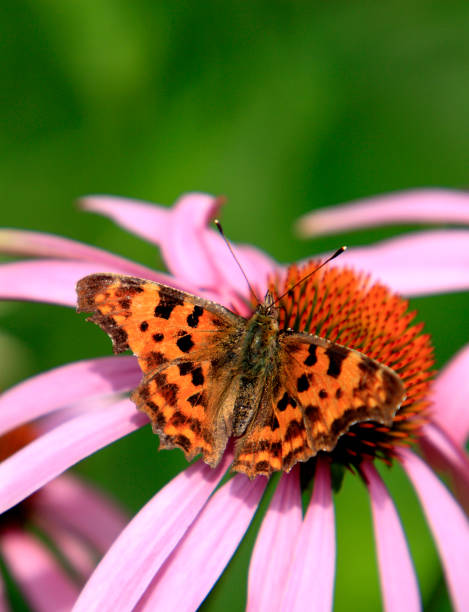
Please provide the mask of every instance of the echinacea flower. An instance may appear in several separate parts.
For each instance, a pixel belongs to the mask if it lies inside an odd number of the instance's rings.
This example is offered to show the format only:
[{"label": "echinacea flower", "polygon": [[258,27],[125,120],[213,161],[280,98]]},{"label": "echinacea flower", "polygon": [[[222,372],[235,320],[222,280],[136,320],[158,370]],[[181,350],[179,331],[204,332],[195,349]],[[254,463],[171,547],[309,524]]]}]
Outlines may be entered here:
[{"label": "echinacea flower", "polygon": [[[99,492],[73,476],[63,475],[49,483],[36,493],[0,515],[0,554],[10,575],[19,587],[31,610],[45,612],[50,610],[65,611],[70,610],[77,598],[81,588],[95,567],[99,556],[105,553],[126,522],[124,514]],[[40,434],[31,425],[23,425],[0,437],[0,461],[4,461]],[[0,575],[0,611],[14,609],[7,593],[7,588]]]},{"label": "echinacea flower", "polygon": [[[469,230],[453,229],[414,233],[348,252],[340,260],[298,287],[281,302],[281,319],[286,326],[318,333],[360,350],[396,369],[405,386],[407,397],[390,428],[367,422],[353,425],[331,453],[321,453],[301,471],[314,473],[314,489],[304,517],[301,506],[299,465],[281,476],[257,538],[250,565],[247,606],[249,610],[304,609],[306,602],[318,611],[332,608],[335,565],[335,536],[331,481],[331,463],[360,472],[370,495],[383,600],[386,611],[420,609],[420,600],[416,577],[395,505],[376,469],[378,460],[401,463],[416,491],[437,545],[453,604],[457,610],[469,609],[469,588],[466,577],[469,560],[469,524],[461,506],[469,500],[469,462],[463,446],[469,432],[468,383],[469,348],[465,348],[436,378],[429,394],[433,363],[430,340],[412,320],[405,301],[392,292],[416,295],[469,288]],[[261,500],[267,480],[261,476],[251,481],[241,473],[217,488],[233,457],[229,448],[217,469],[198,462],[183,471],[149,501],[122,532],[86,584],[75,610],[196,609],[215,583],[238,546]],[[249,294],[243,277],[219,235],[206,227],[219,205],[219,200],[200,193],[183,196],[172,209],[117,198],[93,197],[84,200],[84,208],[107,215],[135,233],[159,245],[170,274],[165,275],[100,250],[55,236],[10,230],[0,233],[0,249],[5,253],[33,256],[32,260],[0,265],[0,297],[44,301],[75,306],[75,283],[85,275],[101,272],[128,274],[163,283],[221,303],[245,316],[249,315]],[[58,424],[0,465],[0,510],[7,510],[84,457],[146,423],[146,419],[123,394],[136,386],[140,377],[135,358],[126,356],[75,362],[30,379],[7,392],[0,401],[0,433],[45,415],[55,414]],[[269,288],[278,296],[303,274],[301,265],[287,270],[253,247],[236,245],[235,252],[258,296]],[[426,198],[433,198],[434,221],[452,223],[467,220],[449,204],[467,195],[443,191],[413,193],[417,205],[414,220],[432,221],[431,214],[417,214]],[[459,504],[432,470],[432,466],[450,473]],[[369,214],[379,221],[380,201]],[[424,452],[425,462],[409,445]],[[371,278],[350,268],[365,269]]]}]

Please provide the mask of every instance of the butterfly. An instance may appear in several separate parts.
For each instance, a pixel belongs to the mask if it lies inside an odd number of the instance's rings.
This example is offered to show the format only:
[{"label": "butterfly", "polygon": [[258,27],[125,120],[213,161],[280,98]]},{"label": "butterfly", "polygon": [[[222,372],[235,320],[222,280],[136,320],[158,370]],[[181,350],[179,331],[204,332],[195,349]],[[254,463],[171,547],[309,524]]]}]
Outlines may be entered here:
[{"label": "butterfly", "polygon": [[144,377],[130,399],[150,418],[154,432],[160,436],[160,448],[181,448],[189,461],[199,454],[213,468],[219,463],[229,439],[236,439],[232,470],[244,473],[251,478],[281,470],[287,472],[298,462],[304,462],[321,451],[332,451],[341,437],[354,423],[373,420],[389,427],[405,396],[403,382],[392,369],[355,350],[312,334],[280,328],[278,310],[272,294],[268,293],[249,318],[245,318],[216,303],[156,282],[129,276],[110,274],[91,274],[77,283],[77,311],[92,313],[90,320],[100,326],[112,339],[114,353],[131,350],[137,358]]}]

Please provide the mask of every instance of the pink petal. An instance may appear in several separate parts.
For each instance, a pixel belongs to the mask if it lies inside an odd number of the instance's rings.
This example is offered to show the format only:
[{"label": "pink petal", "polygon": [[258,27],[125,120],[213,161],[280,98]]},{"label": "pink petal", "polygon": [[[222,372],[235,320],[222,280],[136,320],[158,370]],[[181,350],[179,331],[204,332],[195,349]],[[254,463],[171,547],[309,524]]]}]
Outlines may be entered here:
[{"label": "pink petal", "polygon": [[25,423],[65,406],[86,398],[116,392],[127,391],[136,387],[141,377],[141,373],[135,357],[125,356],[121,357],[107,357],[81,361],[65,365],[33,377],[13,387],[0,396],[0,435],[5,432]]},{"label": "pink petal", "polygon": [[91,413],[86,413],[70,420],[38,438],[0,464],[0,513],[11,507],[80,460],[121,437],[139,428],[147,422],[145,415],[137,412],[133,403],[126,399],[115,404]]},{"label": "pink petal", "polygon": [[44,545],[26,533],[11,529],[2,533],[0,537],[0,549],[6,563],[25,597],[35,611],[40,612],[60,611],[69,612],[78,594],[78,590],[65,573],[58,563]]},{"label": "pink petal", "polygon": [[429,423],[422,428],[419,443],[424,453],[426,461],[431,465],[433,469],[440,470],[450,475],[453,486],[457,497],[459,501],[469,514],[469,458],[466,452],[456,444],[446,432],[435,423]]},{"label": "pink petal", "polygon": [[402,449],[400,452],[404,467],[418,495],[428,522],[431,528],[439,553],[451,598],[455,609],[461,612],[469,610],[469,586],[467,570],[469,566],[469,523],[461,508],[448,491],[426,464],[408,449]]},{"label": "pink petal", "polygon": [[283,474],[265,516],[254,547],[249,570],[247,610],[254,612],[271,611],[276,607],[282,595],[284,577],[288,574],[296,543],[302,524],[302,509],[298,473],[295,467],[290,474]]},{"label": "pink petal", "polygon": [[335,536],[334,513],[329,466],[324,460],[318,459],[316,471],[313,495],[304,519],[302,527],[296,541],[296,548],[285,586],[284,595],[279,609],[293,611],[303,611],[305,607],[305,602],[314,602],[314,612],[330,612],[332,608],[335,571]]},{"label": "pink petal", "polygon": [[[75,288],[78,280],[89,274],[102,272],[111,273],[122,273],[121,268],[108,266],[103,269],[103,265],[89,262],[50,260],[17,261],[0,265],[0,299],[38,301],[75,307],[77,298]],[[146,278],[160,282],[164,282],[168,279],[170,284],[174,285],[171,279],[161,274],[150,271]]]},{"label": "pink petal", "polygon": [[421,610],[419,590],[414,568],[403,529],[398,514],[391,498],[382,480],[372,463],[365,462],[361,466],[367,478],[371,504],[383,602],[385,612],[400,612],[404,610],[408,612]]},{"label": "pink petal", "polygon": [[190,612],[197,609],[211,589],[225,568],[246,531],[256,510],[265,488],[267,482],[266,478],[258,478],[252,483],[245,475],[237,475],[227,483],[210,499],[158,573],[137,609],[142,610],[186,610]]},{"label": "pink petal", "polygon": [[123,531],[96,569],[82,592],[74,610],[76,612],[90,612],[94,610],[130,610],[134,608],[152,579],[200,512],[211,493],[217,486],[232,459],[232,454],[225,453],[222,463],[214,470],[200,461],[190,467],[176,477],[146,504]]},{"label": "pink petal", "polygon": [[438,375],[433,387],[433,394],[432,419],[458,443],[463,446],[469,435],[469,375],[469,344],[458,352]]},{"label": "pink petal", "polygon": [[469,224],[469,193],[439,189],[424,189],[420,190],[403,191],[355,201],[351,203],[333,206],[306,214],[298,220],[296,226],[298,233],[304,237],[338,233],[355,229],[383,225],[401,223],[456,223]]},{"label": "pink petal", "polygon": [[[168,268],[176,278],[199,287],[214,290],[219,294],[217,300],[229,306],[230,302],[229,295],[235,291],[247,296],[248,292],[246,281],[223,240],[217,232],[207,229],[207,225],[216,215],[222,201],[210,195],[199,193],[189,193],[181,197],[172,208],[167,208],[127,199],[102,196],[89,196],[82,201],[86,209],[101,213],[111,217],[122,226],[159,245]],[[257,287],[259,297],[263,299],[267,282],[267,275],[276,269],[275,263],[269,257],[253,247],[241,245],[233,247],[250,282]]]},{"label": "pink petal", "polygon": [[72,476],[63,475],[45,485],[35,499],[35,508],[54,523],[73,531],[89,541],[99,551],[104,554],[128,522],[127,516],[100,491]]},{"label": "pink petal", "polygon": [[143,202],[138,200],[113,196],[99,195],[91,195],[80,199],[79,202],[83,209],[109,217],[122,227],[152,243],[158,244],[163,240],[168,231],[168,222],[170,214],[170,209],[162,206]]},{"label": "pink petal", "polygon": [[[89,196],[81,201],[84,208],[110,217],[123,227],[152,242],[160,245],[168,268],[174,276],[207,287],[214,287],[218,279],[214,277],[214,267],[208,259],[206,250],[201,236],[211,218],[215,216],[220,203],[214,197],[205,194],[193,193],[181,197],[172,209],[128,199],[102,196]],[[204,284],[197,282],[202,280]]]},{"label": "pink petal", "polygon": [[41,258],[73,259],[80,261],[87,261],[99,265],[100,270],[117,269],[123,274],[128,274],[140,277],[147,278],[153,273],[151,269],[103,250],[69,239],[45,233],[19,230],[0,229],[0,253],[21,256],[29,256]]},{"label": "pink petal", "polygon": [[390,286],[393,290],[409,296],[464,290],[469,289],[469,230],[442,230],[440,231],[427,231],[409,234],[377,243],[372,246],[348,249],[340,258],[340,263],[371,273],[372,277]]}]

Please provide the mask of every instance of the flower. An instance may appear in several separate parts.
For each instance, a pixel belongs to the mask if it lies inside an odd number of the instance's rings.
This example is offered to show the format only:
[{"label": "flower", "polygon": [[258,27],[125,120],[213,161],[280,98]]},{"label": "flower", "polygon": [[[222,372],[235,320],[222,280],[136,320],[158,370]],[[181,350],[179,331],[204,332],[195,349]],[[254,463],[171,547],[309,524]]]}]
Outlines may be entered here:
[{"label": "flower", "polygon": [[[124,529],[85,586],[75,610],[112,609],[196,609],[216,581],[239,544],[265,491],[266,479],[260,476],[251,482],[241,473],[217,488],[233,456],[229,449],[216,470],[197,462],[176,477],[148,502]],[[383,288],[378,291],[388,305],[392,301],[406,319],[407,340],[425,349],[424,377],[405,369],[405,352],[401,354],[403,371],[412,384],[417,415],[410,408],[392,431],[378,432],[382,443],[363,437],[372,451],[365,461],[344,461],[361,472],[370,495],[383,597],[386,610],[419,609],[419,591],[406,541],[394,504],[371,459],[375,455],[390,461],[397,456],[413,484],[435,538],[455,609],[469,608],[469,590],[464,572],[469,563],[469,524],[461,507],[430,467],[443,468],[452,476],[460,504],[468,502],[468,459],[463,447],[469,431],[469,411],[464,410],[468,389],[464,379],[455,393],[453,381],[460,379],[469,362],[469,348],[464,349],[435,380],[432,412],[424,413],[427,400],[418,394],[426,387],[431,364],[426,337],[411,327],[411,315],[405,315],[405,304]],[[247,316],[249,295],[243,277],[219,235],[207,228],[221,202],[205,194],[190,194],[181,198],[171,210],[120,198],[90,197],[82,202],[85,209],[110,216],[122,226],[159,245],[170,275],[159,273],[103,251],[55,236],[8,230],[0,234],[0,249],[5,253],[34,256],[37,260],[8,262],[0,267],[0,297],[37,300],[75,306],[75,281],[88,274],[105,271],[130,274],[161,282],[219,302]],[[95,359],[66,365],[17,385],[2,397],[0,407],[0,432],[45,415],[57,414],[57,426],[15,454],[0,467],[0,509],[8,509],[80,459],[144,424],[146,420],[122,394],[135,387],[141,375],[132,356]],[[301,508],[299,466],[281,477],[257,538],[249,571],[248,610],[298,609],[311,600],[318,611],[332,609],[335,563],[335,533],[329,456],[322,454],[317,459],[312,496],[304,517]],[[469,231],[452,229],[414,233],[348,252],[320,278],[342,278],[342,266],[354,266],[385,282],[394,290],[409,296],[469,288]],[[259,296],[273,283],[280,289],[287,276],[285,268],[251,246],[236,245],[236,255]],[[458,222],[467,220],[448,204],[466,195],[444,191],[413,193],[416,220]],[[389,440],[397,431],[405,441],[414,436],[427,461],[406,447]],[[426,197],[439,201],[435,215],[417,216]],[[387,210],[379,201],[366,218],[384,221],[380,211]],[[349,271],[362,291],[367,281]],[[411,368],[421,357],[414,351],[409,354]],[[298,309],[305,287],[295,293]],[[350,228],[354,209],[347,211]],[[93,397],[93,410],[86,406]],[[70,405],[80,401],[79,409]]]},{"label": "flower", "polygon": [[[71,609],[78,596],[80,589],[95,568],[98,554],[103,555],[126,523],[125,516],[98,491],[73,476],[63,475],[46,485],[39,491],[0,516],[0,553],[9,572],[18,585],[31,608],[38,611]],[[0,437],[0,460],[4,460],[40,434],[29,425],[23,425]],[[0,609],[9,610],[7,590],[0,576]]]}]

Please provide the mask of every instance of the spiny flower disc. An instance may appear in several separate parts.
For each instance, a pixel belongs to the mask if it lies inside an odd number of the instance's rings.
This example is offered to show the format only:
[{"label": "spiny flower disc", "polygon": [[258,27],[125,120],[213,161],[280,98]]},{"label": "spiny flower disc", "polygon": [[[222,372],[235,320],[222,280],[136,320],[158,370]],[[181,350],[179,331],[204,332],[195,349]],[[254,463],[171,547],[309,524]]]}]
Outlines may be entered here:
[{"label": "spiny flower disc", "polygon": [[410,443],[423,423],[427,421],[428,393],[433,371],[433,349],[429,335],[422,333],[423,323],[413,323],[417,312],[408,310],[408,301],[393,293],[385,286],[379,283],[371,284],[368,276],[348,268],[328,267],[319,270],[292,290],[287,290],[312,271],[320,264],[316,261],[312,261],[303,267],[291,266],[283,283],[272,281],[270,288],[275,298],[287,292],[278,305],[281,328],[314,334],[358,351],[393,369],[400,377],[405,387],[406,397],[395,417],[391,428],[371,421],[354,424],[340,439],[334,450],[330,453],[332,460],[350,466],[357,465],[364,459],[379,458],[389,463],[396,454],[396,446]]}]

